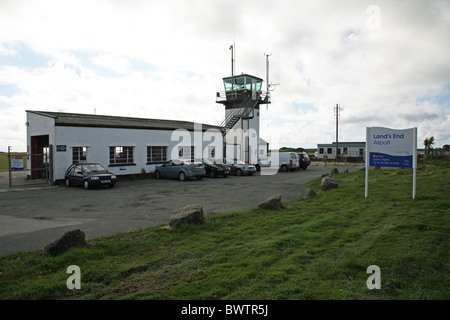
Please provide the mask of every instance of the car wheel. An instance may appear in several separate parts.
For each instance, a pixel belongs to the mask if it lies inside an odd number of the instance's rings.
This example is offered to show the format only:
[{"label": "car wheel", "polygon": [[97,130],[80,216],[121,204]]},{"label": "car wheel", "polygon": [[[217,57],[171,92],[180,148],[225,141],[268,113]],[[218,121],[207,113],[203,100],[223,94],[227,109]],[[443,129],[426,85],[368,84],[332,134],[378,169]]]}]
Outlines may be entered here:
[{"label": "car wheel", "polygon": [[180,172],[179,176],[179,180],[182,181],[186,180],[186,174],[184,172]]},{"label": "car wheel", "polygon": [[242,174],[242,170],[238,169],[236,171],[236,175],[239,176],[243,175]]},{"label": "car wheel", "polygon": [[66,177],[65,184],[68,188],[69,187],[71,186],[71,183],[68,177],[67,179]]},{"label": "car wheel", "polygon": [[287,166],[283,165],[281,168],[282,173],[283,172],[287,172],[288,169]]},{"label": "car wheel", "polygon": [[155,174],[156,179],[160,179],[161,177],[161,173],[158,171],[156,171]]},{"label": "car wheel", "polygon": [[89,188],[89,183],[86,179],[83,183],[83,186],[85,190],[88,190]]},{"label": "car wheel", "polygon": [[202,180],[203,176],[197,176],[197,180]]},{"label": "car wheel", "polygon": [[110,188],[114,188],[115,186],[115,184],[110,184],[109,186]]}]

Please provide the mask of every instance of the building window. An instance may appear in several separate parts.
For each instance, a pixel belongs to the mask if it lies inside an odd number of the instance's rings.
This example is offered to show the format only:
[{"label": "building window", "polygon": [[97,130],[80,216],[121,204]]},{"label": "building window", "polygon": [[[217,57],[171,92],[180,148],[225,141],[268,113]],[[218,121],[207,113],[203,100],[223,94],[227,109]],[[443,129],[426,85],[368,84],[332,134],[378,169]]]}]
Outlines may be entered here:
[{"label": "building window", "polygon": [[85,147],[73,147],[73,163],[75,163],[86,162],[87,158],[87,148]]},{"label": "building window", "polygon": [[319,154],[324,154],[324,148],[319,148]]},{"label": "building window", "polygon": [[343,149],[343,154],[346,154],[344,155],[348,154],[348,149],[349,148],[345,147]]},{"label": "building window", "polygon": [[359,151],[359,156],[362,157],[363,155],[363,148],[360,148]]},{"label": "building window", "polygon": [[194,146],[187,146],[185,147],[178,147],[178,151],[179,159],[189,161],[194,162],[194,157],[195,151]]},{"label": "building window", "polygon": [[133,147],[110,147],[110,165],[114,165],[117,164],[121,165],[126,164],[134,164]]},{"label": "building window", "polygon": [[167,147],[163,146],[148,146],[147,149],[147,161],[148,163],[155,162],[162,162],[167,161]]},{"label": "building window", "polygon": [[332,154],[332,148],[327,148],[327,154]]}]

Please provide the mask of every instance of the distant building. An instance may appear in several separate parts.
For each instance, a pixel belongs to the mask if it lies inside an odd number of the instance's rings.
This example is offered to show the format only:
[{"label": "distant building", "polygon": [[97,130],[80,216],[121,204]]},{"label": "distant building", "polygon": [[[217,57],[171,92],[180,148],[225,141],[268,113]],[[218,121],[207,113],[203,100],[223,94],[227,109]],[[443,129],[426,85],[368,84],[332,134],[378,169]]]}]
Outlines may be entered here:
[{"label": "distant building", "polygon": [[[337,150],[339,159],[344,159],[350,162],[364,162],[365,158],[366,142],[339,142]],[[317,150],[316,155],[318,159],[325,159],[332,160],[336,159],[336,142],[329,144],[317,144]]]}]

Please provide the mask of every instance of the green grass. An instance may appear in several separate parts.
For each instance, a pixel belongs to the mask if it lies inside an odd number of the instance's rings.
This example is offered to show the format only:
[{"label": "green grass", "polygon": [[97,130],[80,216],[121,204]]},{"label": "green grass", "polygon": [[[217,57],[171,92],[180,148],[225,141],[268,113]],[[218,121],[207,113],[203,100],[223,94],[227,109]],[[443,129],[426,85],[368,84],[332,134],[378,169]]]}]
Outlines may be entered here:
[{"label": "green grass", "polygon": [[[320,191],[320,178],[308,183],[313,195],[284,203],[284,208],[277,211],[251,210],[207,217],[203,225],[188,225],[176,230],[153,228],[91,240],[88,249],[73,249],[55,258],[43,257],[39,251],[18,254],[0,258],[0,299],[9,299],[253,299],[257,300],[288,299],[450,299],[450,235],[449,200],[450,170],[447,162],[421,164],[417,172],[417,197],[412,200],[412,169],[395,169],[370,171],[369,198],[364,198],[364,171],[335,175],[340,183],[339,188],[324,192]],[[81,270],[81,290],[68,290],[66,268],[71,265],[78,265]],[[381,268],[381,289],[368,290],[366,283],[369,276],[366,271],[371,264]]]}]

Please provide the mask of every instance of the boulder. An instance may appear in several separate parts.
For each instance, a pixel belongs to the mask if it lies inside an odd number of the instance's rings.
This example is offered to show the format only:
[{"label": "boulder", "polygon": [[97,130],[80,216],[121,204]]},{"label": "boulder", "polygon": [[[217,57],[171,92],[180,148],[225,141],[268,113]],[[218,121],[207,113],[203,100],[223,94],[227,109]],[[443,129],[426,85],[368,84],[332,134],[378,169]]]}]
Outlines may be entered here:
[{"label": "boulder", "polygon": [[340,173],[338,172],[340,171],[336,168],[334,168],[334,170],[333,168],[330,174],[331,175]]},{"label": "boulder", "polygon": [[171,218],[169,224],[171,228],[176,228],[180,226],[185,223],[192,223],[199,224],[203,223],[204,219],[202,206],[198,204],[189,205],[179,209],[171,214]]},{"label": "boulder", "polygon": [[337,188],[338,186],[338,181],[334,178],[330,176],[326,176],[328,177],[324,177],[321,182],[322,190],[325,191],[330,189]]},{"label": "boulder", "polygon": [[282,208],[281,197],[281,195],[280,194],[276,194],[271,196],[264,201],[259,204],[258,207],[263,209],[274,210]]},{"label": "boulder", "polygon": [[56,256],[65,252],[71,248],[75,247],[79,248],[83,248],[88,246],[88,245],[85,239],[85,233],[78,229],[77,230],[73,230],[65,233],[53,242],[47,245],[44,249],[44,256]]}]

